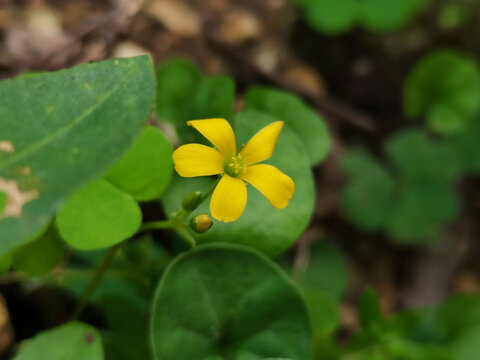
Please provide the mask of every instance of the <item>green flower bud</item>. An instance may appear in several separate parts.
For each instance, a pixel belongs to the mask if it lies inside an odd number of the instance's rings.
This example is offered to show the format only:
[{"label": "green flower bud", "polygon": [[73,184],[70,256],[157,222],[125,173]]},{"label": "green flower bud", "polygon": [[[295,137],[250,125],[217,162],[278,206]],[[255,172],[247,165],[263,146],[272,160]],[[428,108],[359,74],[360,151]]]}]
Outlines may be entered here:
[{"label": "green flower bud", "polygon": [[190,227],[194,232],[199,233],[204,233],[210,229],[213,224],[213,222],[211,218],[208,214],[202,213],[204,214],[199,214],[191,218],[191,219],[189,223]]},{"label": "green flower bud", "polygon": [[187,211],[192,211],[196,209],[201,202],[202,200],[202,195],[201,191],[194,191],[189,194],[183,199],[182,204],[183,209]]}]

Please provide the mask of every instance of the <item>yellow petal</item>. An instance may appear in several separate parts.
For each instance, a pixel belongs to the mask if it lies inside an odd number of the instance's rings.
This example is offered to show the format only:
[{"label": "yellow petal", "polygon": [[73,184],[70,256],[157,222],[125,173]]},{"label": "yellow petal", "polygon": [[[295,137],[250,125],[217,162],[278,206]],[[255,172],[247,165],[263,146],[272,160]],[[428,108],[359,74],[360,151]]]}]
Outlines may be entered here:
[{"label": "yellow petal", "polygon": [[249,141],[244,148],[239,154],[245,159],[248,165],[254,164],[268,159],[272,156],[276,142],[281,131],[283,127],[284,123],[283,121],[278,121],[268,125],[256,133]]},{"label": "yellow petal", "polygon": [[261,164],[249,166],[241,177],[244,180],[252,185],[265,196],[274,208],[281,209],[287,206],[289,201],[292,197],[295,189],[295,184],[291,178],[280,171],[275,167],[271,165]]},{"label": "yellow petal", "polygon": [[246,185],[243,180],[235,178],[225,174],[221,179],[215,189],[210,202],[210,210],[213,217],[219,221],[230,222],[237,220],[243,212],[247,201],[247,194]]},{"label": "yellow petal", "polygon": [[185,177],[190,177],[214,175],[222,173],[224,171],[223,166],[223,156],[216,150],[207,146],[199,144],[189,144],[178,147],[173,154],[173,159],[175,166],[175,168],[179,175]]},{"label": "yellow petal", "polygon": [[236,155],[236,142],[233,130],[231,126],[227,120],[220,118],[213,119],[197,120],[188,121],[187,124],[195,128],[217,148],[224,157],[227,157]]}]

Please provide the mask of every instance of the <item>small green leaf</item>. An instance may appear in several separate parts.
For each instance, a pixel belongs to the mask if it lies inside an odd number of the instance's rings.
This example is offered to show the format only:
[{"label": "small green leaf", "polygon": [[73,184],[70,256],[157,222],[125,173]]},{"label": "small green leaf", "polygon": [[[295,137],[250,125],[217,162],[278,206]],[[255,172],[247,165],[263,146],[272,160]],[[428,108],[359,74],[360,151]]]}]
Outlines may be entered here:
[{"label": "small green leaf", "polygon": [[176,126],[177,134],[183,141],[190,142],[198,138],[196,132],[187,126],[186,121],[205,118],[228,118],[232,115],[235,97],[235,85],[232,79],[226,76],[204,77],[194,65],[184,60],[172,60],[159,67],[157,75],[157,113],[161,119]]},{"label": "small green leaf", "polygon": [[131,145],[150,115],[154,98],[155,82],[152,63],[149,56],[136,57],[82,65],[74,68],[27,78],[14,79],[0,82],[0,140],[13,150],[13,153],[0,151],[0,181],[13,181],[29,200],[23,207],[20,216],[14,215],[2,218],[0,222],[0,233],[2,237],[0,244],[0,255],[7,253],[16,247],[33,240],[38,230],[47,225],[54,214],[70,194],[104,173]]},{"label": "small green leaf", "polygon": [[403,176],[410,182],[423,184],[440,183],[445,184],[453,180],[459,173],[461,167],[457,160],[456,155],[447,144],[429,138],[424,132],[415,129],[413,130],[406,130],[398,133],[389,139],[385,145],[385,152],[396,166],[401,176]]},{"label": "small green leaf", "polygon": [[9,271],[11,266],[12,266],[13,260],[13,252],[0,256],[0,274],[4,273]]},{"label": "small green leaf", "polygon": [[373,330],[381,325],[383,319],[381,310],[379,297],[377,293],[373,288],[369,287],[364,292],[361,297],[360,301],[358,305],[358,310],[359,318],[363,328],[364,328],[368,331]]},{"label": "small green leaf", "polygon": [[96,180],[72,195],[59,212],[57,218],[57,225],[61,235],[71,246],[81,249],[98,249],[108,247],[120,242],[132,236],[139,228],[141,224],[142,216],[139,206],[131,196],[119,190],[104,180]]},{"label": "small green leaf", "polygon": [[359,8],[360,11],[359,16],[361,23],[368,29],[372,31],[391,31],[399,28],[407,22],[421,7],[425,2],[425,0],[391,0],[387,1],[381,0],[361,0]]},{"label": "small green leaf", "polygon": [[108,171],[104,178],[121,190],[131,195],[138,201],[146,201],[153,200],[160,197],[170,180],[173,172],[173,163],[172,158],[173,148],[166,136],[159,130],[152,126],[145,127],[137,140],[130,150]]},{"label": "small green leaf", "polygon": [[349,178],[348,182],[342,192],[342,202],[348,215],[356,225],[365,230],[376,230],[383,226],[388,215],[393,205],[394,179],[386,169],[366,152],[362,150],[352,150],[345,156],[343,165]]},{"label": "small green leaf", "polygon": [[447,140],[452,152],[456,154],[463,170],[470,173],[476,174],[480,173],[480,118],[477,117],[471,124],[457,133],[447,139]]},{"label": "small green leaf", "polygon": [[233,111],[235,96],[235,85],[232,79],[226,76],[216,76],[207,78],[200,82],[195,94],[193,101],[194,108],[193,109],[192,119],[219,118],[229,119],[232,115]]},{"label": "small green leaf", "polygon": [[172,60],[162,64],[158,69],[157,74],[157,112],[161,120],[169,122],[176,125],[187,120],[192,110],[192,99],[195,95],[197,86],[203,77],[199,70],[191,63],[185,60]]},{"label": "small green leaf", "polygon": [[191,251],[183,254],[170,264],[158,286],[154,300],[151,327],[151,338],[155,360],[196,360],[220,358],[241,359],[289,358],[299,360],[311,359],[311,331],[306,307],[298,291],[276,265],[260,254],[247,248],[226,244],[212,244],[198,247]]},{"label": "small green leaf", "polygon": [[13,267],[17,270],[32,276],[41,276],[47,274],[56,266],[60,263],[63,258],[64,252],[63,250],[64,246],[58,233],[56,228],[53,224],[40,237],[32,242],[22,246],[15,250],[13,256]]},{"label": "small green leaf", "polygon": [[445,222],[452,219],[458,213],[458,204],[457,200],[449,186],[441,183],[428,183],[422,186],[407,186],[399,193],[394,206],[390,214],[386,224],[386,228],[393,237],[400,241],[412,242],[435,238],[438,234],[441,225]]},{"label": "small green leaf", "polygon": [[321,337],[325,337],[333,333],[338,328],[340,320],[339,307],[336,301],[331,297],[320,291],[309,288],[303,291],[308,308],[315,338]]},{"label": "small green leaf", "polygon": [[306,20],[316,29],[329,34],[338,34],[346,31],[350,29],[356,21],[359,5],[357,0],[310,0],[304,1]]},{"label": "small green leaf", "polygon": [[50,330],[45,331],[39,334],[22,347],[19,353],[13,360],[103,360],[104,357],[101,338],[96,329],[89,325],[78,322],[72,322]]},{"label": "small green leaf", "polygon": [[[239,220],[231,223],[215,222],[213,226],[207,233],[195,236],[199,243],[214,242],[230,242],[250,246],[259,250],[270,256],[278,255],[294,243],[307,226],[310,220],[315,200],[313,179],[308,158],[303,145],[296,135],[286,125],[278,138],[273,157],[265,162],[274,166],[292,178],[295,183],[295,192],[287,207],[280,210],[271,206],[267,199],[252,187],[248,186],[248,198],[246,208]],[[205,177],[195,178],[182,178],[175,176],[163,197],[164,205],[168,214],[172,214],[187,194],[195,190],[205,191],[212,185],[213,179]],[[235,118],[235,134],[237,138],[237,144],[245,143],[261,128],[278,119],[262,113],[250,110],[238,113]],[[210,213],[208,200],[197,209],[197,213]]]},{"label": "small green leaf", "polygon": [[6,208],[8,202],[8,198],[6,193],[4,191],[0,191],[0,214],[2,214]]},{"label": "small green leaf", "polygon": [[404,88],[404,108],[407,115],[413,118],[417,118],[425,114],[429,127],[433,130],[443,134],[453,134],[466,126],[480,107],[480,71],[475,61],[467,57],[452,51],[438,51],[425,57],[413,68],[406,81]]},{"label": "small green leaf", "polygon": [[[344,259],[340,251],[334,246],[324,241],[315,244],[311,247],[307,268],[302,278],[301,283],[304,287],[319,291],[336,301],[340,300],[344,293],[348,284],[349,273]],[[334,273],[335,277],[330,276]]]},{"label": "small green leaf", "polygon": [[254,87],[249,90],[245,96],[245,105],[246,109],[258,110],[269,114],[277,118],[285,121],[288,125],[299,137],[305,145],[312,165],[317,165],[326,157],[330,148],[330,139],[328,130],[323,119],[312,109],[304,103],[301,99],[294,95],[274,88],[258,87]]}]

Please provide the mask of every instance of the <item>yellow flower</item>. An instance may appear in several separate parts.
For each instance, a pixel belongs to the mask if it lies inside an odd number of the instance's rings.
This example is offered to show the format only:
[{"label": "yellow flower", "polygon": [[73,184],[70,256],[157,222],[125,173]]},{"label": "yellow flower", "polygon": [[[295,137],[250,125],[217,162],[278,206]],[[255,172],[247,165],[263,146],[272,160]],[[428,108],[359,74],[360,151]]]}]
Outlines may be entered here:
[{"label": "yellow flower", "polygon": [[187,177],[207,176],[221,174],[221,178],[213,193],[210,204],[210,210],[213,217],[220,221],[229,222],[237,220],[243,212],[247,201],[247,193],[246,182],[252,185],[266,197],[274,208],[281,209],[286,207],[294,192],[295,186],[292,179],[271,165],[257,163],[267,160],[272,156],[277,139],[284,125],[283,121],[273,122],[256,133],[241,151],[237,152],[235,136],[230,124],[224,119],[217,119],[196,120],[188,121],[187,124],[195,128],[215,146],[215,148],[199,144],[189,144],[181,146],[174,152],[173,157],[175,168],[180,176]]}]

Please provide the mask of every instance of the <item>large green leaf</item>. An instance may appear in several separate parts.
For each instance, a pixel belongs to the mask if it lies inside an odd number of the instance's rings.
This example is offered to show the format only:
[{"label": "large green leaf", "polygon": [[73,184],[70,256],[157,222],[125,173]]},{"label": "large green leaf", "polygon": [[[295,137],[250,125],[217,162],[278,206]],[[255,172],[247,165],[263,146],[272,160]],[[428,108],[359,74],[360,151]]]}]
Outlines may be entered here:
[{"label": "large green leaf", "polygon": [[136,201],[129,195],[119,190],[104,180],[98,179],[73,194],[66,202],[59,212],[57,218],[57,226],[62,237],[72,246],[81,249],[98,249],[111,246],[130,237],[139,229],[142,219],[141,211]]},{"label": "large green leaf", "polygon": [[104,178],[121,190],[133,196],[136,200],[143,201],[153,200],[157,198],[162,194],[169,182],[173,171],[173,163],[172,158],[173,148],[166,136],[158,129],[152,126],[147,126],[143,130],[139,137],[133,146],[107,173]]},{"label": "large green leaf", "polygon": [[[308,159],[304,147],[298,138],[286,125],[278,139],[273,157],[265,162],[273,165],[292,178],[295,183],[295,192],[288,206],[281,210],[273,208],[267,200],[256,190],[248,185],[248,201],[244,212],[240,219],[232,223],[215,222],[213,226],[207,233],[200,235],[195,235],[200,243],[209,242],[229,242],[251,246],[273,257],[282,252],[292,245],[308,225],[313,209],[315,198],[313,180]],[[165,193],[163,198],[165,207],[169,215],[174,212],[187,194],[196,190],[206,191],[211,185],[214,179],[208,178],[181,178],[176,176]],[[235,117],[235,131],[238,144],[246,143],[248,139],[264,126],[277,120],[269,115],[253,111],[244,111]],[[198,208],[198,212],[209,213],[209,205],[207,201]]]},{"label": "large green leaf", "polygon": [[242,360],[246,359],[289,358],[299,360],[310,360],[311,332],[307,312],[301,297],[293,285],[277,266],[258,253],[247,248],[226,244],[212,244],[199,247],[178,257],[168,268],[158,286],[154,300],[151,328],[151,337],[155,360],[196,360],[221,358]]},{"label": "large green leaf", "polygon": [[92,326],[77,322],[72,322],[50,330],[41,333],[27,343],[13,360],[103,360],[104,358],[101,338],[98,332]]},{"label": "large green leaf", "polygon": [[416,65],[408,76],[404,88],[404,108],[407,115],[413,118],[417,118],[426,115],[429,127],[440,133],[449,134],[454,133],[464,128],[468,122],[472,121],[472,117],[480,107],[480,71],[474,60],[452,51],[438,51],[428,55]]},{"label": "large green leaf", "polygon": [[328,130],[323,119],[312,109],[304,103],[301,99],[290,93],[273,88],[256,87],[249,90],[245,96],[245,108],[258,110],[272,115],[286,122],[289,126],[302,140],[307,150],[312,165],[316,165],[326,157],[330,148],[330,140]]},{"label": "large green leaf", "polygon": [[[83,185],[104,173],[131,145],[150,114],[154,98],[155,82],[151,60],[147,55],[134,58],[114,60],[84,65],[71,69],[33,77],[0,82],[0,139],[14,152],[0,152],[0,182],[5,188],[5,181],[18,186],[29,200],[23,208],[21,215],[4,216],[0,221],[0,254],[4,254],[16,247],[31,240],[41,227],[45,226],[67,196]],[[10,190],[9,197],[16,191]]]}]

